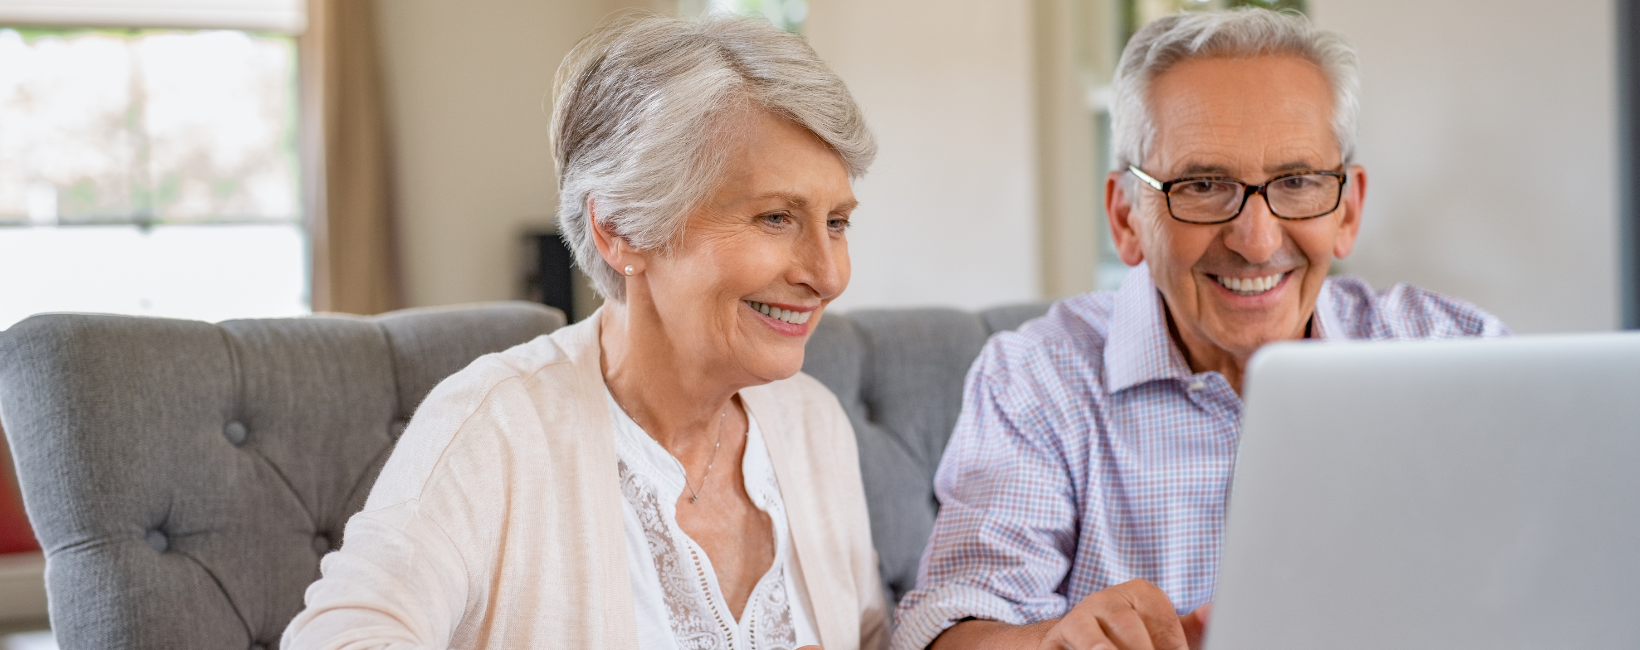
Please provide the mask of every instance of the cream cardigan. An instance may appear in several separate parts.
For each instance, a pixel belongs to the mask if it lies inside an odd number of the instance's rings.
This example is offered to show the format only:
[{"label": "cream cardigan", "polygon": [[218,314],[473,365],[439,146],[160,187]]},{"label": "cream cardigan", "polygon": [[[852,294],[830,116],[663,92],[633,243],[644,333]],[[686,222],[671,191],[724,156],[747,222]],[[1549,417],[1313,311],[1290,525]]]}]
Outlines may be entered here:
[{"label": "cream cardigan", "polygon": [[[437,386],[421,406],[384,467],[362,511],[348,520],[342,548],[322,559],[322,577],[306,591],[306,608],[286,628],[282,649],[445,648],[581,648],[636,649],[636,626],[627,565],[613,426],[605,402],[596,316],[501,353],[487,355]],[[824,650],[876,650],[887,642],[887,614],[872,544],[853,431],[836,398],[815,379],[802,375],[739,392],[745,405],[759,421],[787,510],[791,535]]]}]

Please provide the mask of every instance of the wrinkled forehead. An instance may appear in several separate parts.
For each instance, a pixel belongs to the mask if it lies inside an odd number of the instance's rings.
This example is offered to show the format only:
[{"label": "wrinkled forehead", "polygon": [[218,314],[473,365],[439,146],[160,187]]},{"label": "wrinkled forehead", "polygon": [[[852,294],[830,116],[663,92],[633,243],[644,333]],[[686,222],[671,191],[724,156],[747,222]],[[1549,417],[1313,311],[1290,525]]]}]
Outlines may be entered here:
[{"label": "wrinkled forehead", "polygon": [[1263,56],[1248,58],[1203,58],[1184,61],[1156,77],[1147,98],[1155,131],[1146,164],[1162,174],[1213,172],[1234,176],[1258,175],[1302,168],[1332,168],[1340,164],[1340,154],[1332,124],[1334,101],[1324,72],[1310,61],[1293,56]]}]

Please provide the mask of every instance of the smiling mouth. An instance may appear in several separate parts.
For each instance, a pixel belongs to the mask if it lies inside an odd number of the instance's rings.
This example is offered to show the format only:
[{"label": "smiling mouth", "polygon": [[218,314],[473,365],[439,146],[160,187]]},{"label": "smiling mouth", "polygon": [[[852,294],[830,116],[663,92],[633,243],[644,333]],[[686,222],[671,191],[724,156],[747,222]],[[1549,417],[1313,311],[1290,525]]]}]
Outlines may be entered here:
[{"label": "smiling mouth", "polygon": [[813,314],[815,310],[803,311],[786,310],[763,303],[747,300],[742,301],[763,315],[791,324],[798,325],[806,323]]},{"label": "smiling mouth", "polygon": [[1238,295],[1245,296],[1255,296],[1266,292],[1277,286],[1288,272],[1283,272],[1262,277],[1248,278],[1233,278],[1221,276],[1210,276],[1222,286]]}]

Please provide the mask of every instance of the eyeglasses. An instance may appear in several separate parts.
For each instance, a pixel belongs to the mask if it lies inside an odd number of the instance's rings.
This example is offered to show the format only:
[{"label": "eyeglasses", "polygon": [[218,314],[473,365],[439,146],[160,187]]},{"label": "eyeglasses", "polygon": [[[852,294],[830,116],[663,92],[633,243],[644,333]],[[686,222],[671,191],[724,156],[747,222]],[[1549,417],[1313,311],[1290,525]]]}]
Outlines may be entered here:
[{"label": "eyeglasses", "polygon": [[1342,170],[1300,172],[1275,177],[1260,185],[1250,185],[1236,180],[1216,177],[1191,177],[1162,182],[1130,164],[1129,171],[1155,189],[1165,193],[1170,214],[1175,220],[1197,224],[1220,224],[1233,220],[1242,212],[1249,197],[1254,194],[1262,195],[1272,214],[1277,217],[1289,220],[1311,219],[1331,213],[1339,206],[1346,177]]}]

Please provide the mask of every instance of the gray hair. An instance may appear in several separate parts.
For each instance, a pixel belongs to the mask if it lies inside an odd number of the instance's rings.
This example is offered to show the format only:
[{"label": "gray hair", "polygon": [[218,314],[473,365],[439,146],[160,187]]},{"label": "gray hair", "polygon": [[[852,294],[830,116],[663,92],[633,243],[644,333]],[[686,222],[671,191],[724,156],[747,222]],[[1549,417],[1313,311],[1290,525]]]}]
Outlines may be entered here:
[{"label": "gray hair", "polygon": [[1163,17],[1143,27],[1131,38],[1122,55],[1114,82],[1111,118],[1116,170],[1125,170],[1128,165],[1141,165],[1154,140],[1155,128],[1148,101],[1149,88],[1155,79],[1181,62],[1198,58],[1242,58],[1263,55],[1292,55],[1310,61],[1322,70],[1333,92],[1332,128],[1344,163],[1349,165],[1355,156],[1359,110],[1359,74],[1355,51],[1340,35],[1318,29],[1301,14],[1249,7],[1226,11],[1182,13]]},{"label": "gray hair", "polygon": [[877,148],[860,111],[841,79],[821,61],[801,36],[781,31],[765,20],[716,15],[697,21],[653,15],[628,14],[596,29],[573,48],[558,69],[552,123],[552,139],[560,189],[558,226],[578,265],[605,298],[625,300],[623,276],[601,259],[588,226],[588,206],[594,207],[597,220],[636,249],[669,252],[683,231],[688,213],[716,188],[727,159],[723,140],[749,108],[766,110],[812,132],[838,154],[853,180],[865,174]]}]

